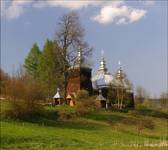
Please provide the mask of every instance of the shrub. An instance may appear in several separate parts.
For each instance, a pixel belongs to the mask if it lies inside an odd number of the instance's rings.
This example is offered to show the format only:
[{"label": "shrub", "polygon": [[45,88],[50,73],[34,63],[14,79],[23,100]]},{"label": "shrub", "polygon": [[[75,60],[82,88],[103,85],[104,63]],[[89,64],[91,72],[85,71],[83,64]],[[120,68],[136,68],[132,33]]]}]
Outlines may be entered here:
[{"label": "shrub", "polygon": [[74,119],[76,116],[75,112],[62,111],[58,111],[58,119],[62,121],[65,121],[70,119]]},{"label": "shrub", "polygon": [[10,80],[10,76],[6,73],[0,68],[0,96],[5,97],[7,96],[8,84]]},{"label": "shrub", "polygon": [[4,116],[7,117],[19,119],[24,119],[28,117],[34,116],[40,113],[41,108],[38,104],[38,101],[44,98],[44,93],[42,85],[28,76],[26,75],[19,74],[18,76],[12,77],[8,85],[8,95],[10,98],[10,105],[9,109],[4,112]]},{"label": "shrub", "polygon": [[89,95],[87,91],[83,90],[81,90],[77,95],[77,102],[76,111],[77,115],[84,115],[95,110],[98,110],[98,106],[96,104],[95,97],[91,96],[93,97],[89,96]]},{"label": "shrub", "polygon": [[140,111],[148,108],[144,105],[142,104],[137,104],[136,107],[136,109]]},{"label": "shrub", "polygon": [[42,107],[40,105],[36,104],[34,104],[31,108],[30,106],[27,102],[26,104],[24,100],[16,100],[12,102],[11,100],[9,108],[4,111],[3,114],[5,118],[17,119],[21,120],[25,120],[29,119],[33,117],[34,118],[40,115],[42,111]]}]

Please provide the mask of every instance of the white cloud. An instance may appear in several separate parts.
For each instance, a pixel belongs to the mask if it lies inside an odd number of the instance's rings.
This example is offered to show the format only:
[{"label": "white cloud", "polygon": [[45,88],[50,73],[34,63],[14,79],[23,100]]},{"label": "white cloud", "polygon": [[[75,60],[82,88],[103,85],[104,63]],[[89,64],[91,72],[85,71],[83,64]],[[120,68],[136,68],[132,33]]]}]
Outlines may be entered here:
[{"label": "white cloud", "polygon": [[[60,7],[69,9],[74,10],[76,10],[84,8],[91,6],[100,6],[109,5],[114,5],[114,6],[119,4],[123,2],[124,1],[117,1],[113,2],[107,1],[103,1],[85,0],[66,0],[61,0],[63,1],[57,0],[47,0],[43,1],[33,0],[11,0],[9,5],[3,9],[3,15],[4,13],[6,18],[13,19],[18,17],[24,13],[25,12],[25,8],[28,4],[32,4],[32,6],[36,8],[51,7]],[[7,1],[5,0],[1,0],[6,6]]]},{"label": "white cloud", "polygon": [[24,11],[24,7],[33,2],[30,0],[16,0],[10,1],[10,5],[9,2],[9,1],[2,0],[1,2],[3,5],[2,7],[4,8],[0,11],[2,11],[2,15],[6,17],[8,19],[12,19],[17,18],[24,13],[25,9]]},{"label": "white cloud", "polygon": [[77,10],[91,6],[93,7],[97,6],[101,7],[100,13],[97,15],[91,18],[93,20],[97,22],[106,24],[109,23],[124,24],[129,22],[129,23],[137,21],[143,17],[146,13],[146,12],[147,11],[138,9],[132,8],[126,5],[126,2],[122,0],[120,1],[100,1],[78,0],[79,1],[73,0],[66,1],[54,0],[47,0],[43,1],[33,0],[12,0],[7,6],[7,4],[6,0],[0,0],[3,2],[2,11],[2,16],[4,16],[8,19],[13,19],[17,18],[23,14],[24,14],[26,10],[26,6],[30,5],[31,3],[31,6],[36,8],[51,7],[59,7],[66,8],[72,10]]},{"label": "white cloud", "polygon": [[102,24],[114,23],[119,24],[123,24],[130,23],[140,20],[144,15],[145,17],[146,12],[145,10],[133,8],[125,5],[125,4],[121,3],[123,4],[115,5],[117,6],[112,5],[106,6],[103,7],[98,15],[91,17],[92,20]]},{"label": "white cloud", "polygon": [[90,6],[102,4],[100,3],[104,3],[100,1],[99,2],[91,1],[53,1],[47,0],[48,1],[44,2],[46,7],[48,4],[48,6],[57,7],[61,7],[70,9],[75,10]]},{"label": "white cloud", "polygon": [[97,6],[107,2],[99,1],[88,1],[90,0],[82,1],[76,1],[71,0],[67,1],[53,0],[40,1],[32,0],[11,0],[9,5],[7,7],[7,1],[5,0],[1,0],[4,6],[2,10],[2,16],[4,16],[9,19],[19,18],[18,17],[20,16],[24,13],[26,8],[25,8],[28,4],[32,4],[32,6],[37,8],[50,7],[60,7],[69,9],[74,10],[80,9],[83,8],[90,6]]}]

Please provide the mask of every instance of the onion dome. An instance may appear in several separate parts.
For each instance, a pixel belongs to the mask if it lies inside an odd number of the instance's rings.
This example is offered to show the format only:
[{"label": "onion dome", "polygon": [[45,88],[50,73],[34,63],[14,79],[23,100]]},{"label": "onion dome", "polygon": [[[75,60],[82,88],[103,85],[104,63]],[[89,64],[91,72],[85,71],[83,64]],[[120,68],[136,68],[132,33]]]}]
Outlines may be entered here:
[{"label": "onion dome", "polygon": [[106,62],[103,55],[102,54],[102,58],[101,59],[99,68],[95,76],[93,76],[92,81],[92,85],[94,89],[99,89],[107,87],[110,85],[113,79],[113,76],[109,73],[107,68],[106,66]]},{"label": "onion dome", "polygon": [[116,75],[116,79],[121,80],[123,80],[126,76],[123,71],[122,68],[120,60],[118,63],[119,65],[119,69],[117,71]]},{"label": "onion dome", "polygon": [[132,86],[130,82],[127,78],[127,77],[122,68],[120,61],[118,62],[119,66],[115,75],[114,74],[115,78],[113,81],[113,85],[117,86],[115,87],[119,87],[129,90],[131,90]]},{"label": "onion dome", "polygon": [[73,64],[68,68],[70,69],[79,68],[83,67],[81,68],[90,68],[89,65],[84,62],[84,57],[82,53],[82,48],[81,50],[80,46],[77,52],[76,58],[75,59],[74,64]]}]

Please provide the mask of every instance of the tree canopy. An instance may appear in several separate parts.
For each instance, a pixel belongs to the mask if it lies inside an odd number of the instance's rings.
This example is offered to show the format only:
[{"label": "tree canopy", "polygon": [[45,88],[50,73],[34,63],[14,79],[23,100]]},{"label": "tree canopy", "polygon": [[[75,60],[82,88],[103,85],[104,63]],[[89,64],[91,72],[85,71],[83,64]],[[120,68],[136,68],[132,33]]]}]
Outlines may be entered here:
[{"label": "tree canopy", "polygon": [[39,64],[41,53],[41,52],[37,44],[38,43],[34,43],[31,49],[30,50],[30,51],[25,59],[24,66],[26,73],[27,73],[32,76],[32,77],[36,79],[36,77],[37,79],[39,75],[38,70]]},{"label": "tree canopy", "polygon": [[52,41],[51,40],[47,40],[44,46],[44,48],[41,55],[40,59],[39,68],[37,69],[39,69],[38,73],[39,71],[40,80],[43,82],[47,89],[48,93],[48,96],[50,99],[53,95],[56,89],[56,87],[62,88],[62,74],[63,70],[62,68],[62,64],[60,64],[58,50],[58,45]]}]

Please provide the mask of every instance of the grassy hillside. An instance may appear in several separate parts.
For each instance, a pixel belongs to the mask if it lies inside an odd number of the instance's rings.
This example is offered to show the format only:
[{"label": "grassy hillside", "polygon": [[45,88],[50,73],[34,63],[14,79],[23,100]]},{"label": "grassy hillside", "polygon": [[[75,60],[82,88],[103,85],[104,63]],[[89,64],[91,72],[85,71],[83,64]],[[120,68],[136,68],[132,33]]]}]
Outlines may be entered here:
[{"label": "grassy hillside", "polygon": [[[131,110],[127,112],[118,112],[106,111],[94,112],[89,114],[82,117],[73,118],[62,121],[57,119],[56,111],[60,111],[71,112],[75,111],[71,108],[63,107],[57,107],[55,108],[46,108],[46,114],[41,116],[40,117],[25,121],[19,121],[7,119],[1,119],[1,149],[12,150],[10,149],[19,150],[17,149],[25,150],[29,149],[34,150],[119,150],[124,148],[130,150],[135,150],[139,149],[144,150],[150,149],[157,150],[167,149],[166,145],[167,135],[166,129],[167,127],[167,114],[151,110],[142,111],[138,110]],[[6,104],[2,104],[3,109],[0,110],[3,111]]]}]

